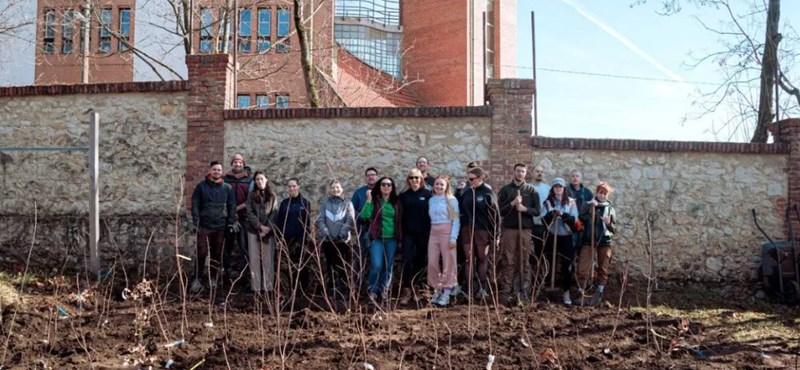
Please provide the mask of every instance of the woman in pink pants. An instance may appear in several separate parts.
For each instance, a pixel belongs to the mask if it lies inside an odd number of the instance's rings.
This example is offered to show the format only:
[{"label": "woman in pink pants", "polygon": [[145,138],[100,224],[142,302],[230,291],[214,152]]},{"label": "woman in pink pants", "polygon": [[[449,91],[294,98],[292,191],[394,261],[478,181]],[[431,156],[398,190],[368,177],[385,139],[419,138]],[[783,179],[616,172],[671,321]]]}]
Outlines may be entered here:
[{"label": "woman in pink pants", "polygon": [[[434,182],[433,189],[433,195],[430,199],[428,205],[431,222],[431,229],[428,247],[428,264],[427,268],[428,284],[436,290],[430,302],[438,306],[445,306],[449,304],[451,291],[457,285],[457,258],[456,241],[460,227],[458,202],[452,194],[449,181],[446,176],[438,176]],[[440,256],[442,265],[440,269]]]}]

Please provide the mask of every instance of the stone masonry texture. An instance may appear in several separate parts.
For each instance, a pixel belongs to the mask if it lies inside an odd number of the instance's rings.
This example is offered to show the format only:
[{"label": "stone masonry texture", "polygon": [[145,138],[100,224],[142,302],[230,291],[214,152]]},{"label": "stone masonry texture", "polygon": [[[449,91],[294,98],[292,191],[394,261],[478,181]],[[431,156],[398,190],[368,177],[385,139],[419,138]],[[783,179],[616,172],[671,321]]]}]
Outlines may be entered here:
[{"label": "stone masonry texture", "polygon": [[757,210],[762,227],[774,238],[782,238],[783,214],[787,192],[787,156],[774,154],[672,153],[628,151],[554,149],[550,150],[534,150],[531,163],[545,167],[547,182],[559,176],[569,181],[571,169],[582,170],[584,185],[593,190],[602,181],[609,183],[614,189],[611,199],[620,221],[614,247],[615,267],[620,271],[626,262],[630,262],[632,271],[649,272],[645,248],[649,243],[646,219],[650,221],[650,236],[657,277],[668,279],[688,279],[710,281],[733,280],[739,281],[754,280],[762,243],[766,242],[753,223],[751,209]]},{"label": "stone masonry texture", "polygon": [[159,263],[174,244],[175,224],[182,179],[186,165],[186,93],[181,91],[170,92],[43,95],[37,96],[7,96],[0,98],[0,161],[2,165],[0,208],[0,226],[4,231],[0,237],[0,263],[7,266],[23,266],[31,247],[31,265],[55,273],[64,269],[80,271],[87,255],[89,178],[87,152],[12,151],[3,149],[25,147],[86,147],[88,143],[88,107],[99,113],[100,121],[99,179],[101,223],[100,249],[102,258],[110,264],[114,261],[124,262],[127,267],[140,266],[149,245],[150,262]]}]

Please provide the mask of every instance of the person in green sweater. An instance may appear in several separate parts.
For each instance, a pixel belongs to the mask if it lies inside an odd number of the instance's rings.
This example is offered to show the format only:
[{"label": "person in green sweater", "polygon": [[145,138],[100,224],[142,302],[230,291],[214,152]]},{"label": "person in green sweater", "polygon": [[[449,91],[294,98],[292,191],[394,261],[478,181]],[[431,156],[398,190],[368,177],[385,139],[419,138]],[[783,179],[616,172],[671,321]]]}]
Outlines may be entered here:
[{"label": "person in green sweater", "polygon": [[390,177],[382,177],[371,191],[367,193],[366,203],[360,217],[365,220],[369,221],[369,234],[371,239],[370,250],[370,270],[368,276],[369,301],[376,304],[379,293],[381,298],[385,300],[388,296],[389,286],[391,284],[393,263],[398,243],[402,241],[401,212],[400,202],[396,190],[395,182]]}]

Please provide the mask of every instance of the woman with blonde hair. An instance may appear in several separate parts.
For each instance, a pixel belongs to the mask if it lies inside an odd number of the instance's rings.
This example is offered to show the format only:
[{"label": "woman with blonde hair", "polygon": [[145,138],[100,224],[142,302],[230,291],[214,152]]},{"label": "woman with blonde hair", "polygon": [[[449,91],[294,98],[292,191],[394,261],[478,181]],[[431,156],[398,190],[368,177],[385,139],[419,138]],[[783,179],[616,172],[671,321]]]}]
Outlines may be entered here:
[{"label": "woman with blonde hair", "polygon": [[[430,301],[437,306],[445,306],[449,304],[452,290],[457,285],[457,257],[456,242],[460,227],[459,207],[458,202],[452,194],[448,176],[438,176],[434,182],[433,189],[433,196],[429,199],[428,210],[431,222],[431,232],[428,245],[428,262],[427,273],[428,283],[435,291]],[[440,269],[440,257],[442,262],[442,266]]]},{"label": "woman with blonde hair", "polygon": [[400,193],[399,198],[402,211],[401,225],[403,233],[402,246],[403,267],[402,271],[400,305],[408,305],[414,295],[412,291],[415,281],[421,280],[422,273],[425,268],[431,223],[428,213],[428,201],[432,195],[431,191],[426,188],[422,172],[418,168],[413,168],[408,173],[404,190]]}]

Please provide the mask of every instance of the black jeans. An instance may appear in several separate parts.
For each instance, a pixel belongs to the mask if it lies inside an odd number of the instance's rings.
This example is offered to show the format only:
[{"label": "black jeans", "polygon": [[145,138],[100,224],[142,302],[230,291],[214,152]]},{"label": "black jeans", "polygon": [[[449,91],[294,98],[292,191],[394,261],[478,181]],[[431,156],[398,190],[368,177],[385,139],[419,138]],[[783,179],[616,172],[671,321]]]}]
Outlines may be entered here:
[{"label": "black jeans", "polygon": [[350,247],[346,242],[340,241],[333,241],[325,240],[321,245],[328,267],[328,272],[330,285],[327,287],[329,292],[334,294],[341,293],[344,297],[349,291],[350,280],[355,278],[352,273],[352,260]]},{"label": "black jeans", "polygon": [[402,283],[401,287],[406,288],[412,287],[414,278],[425,277],[422,273],[427,268],[427,256],[429,233],[409,234],[404,233],[402,242],[403,252],[403,260]]},{"label": "black jeans", "polygon": [[[573,278],[573,268],[572,263],[575,256],[575,250],[573,246],[573,242],[572,235],[558,235],[556,239],[556,249],[557,253],[556,260],[556,264],[560,273],[558,279],[558,283],[560,288],[565,291],[569,289],[572,284]],[[545,242],[545,252],[543,257],[547,259],[548,263],[552,261],[553,236],[550,234]],[[553,265],[551,273],[555,273],[556,271]]]}]

